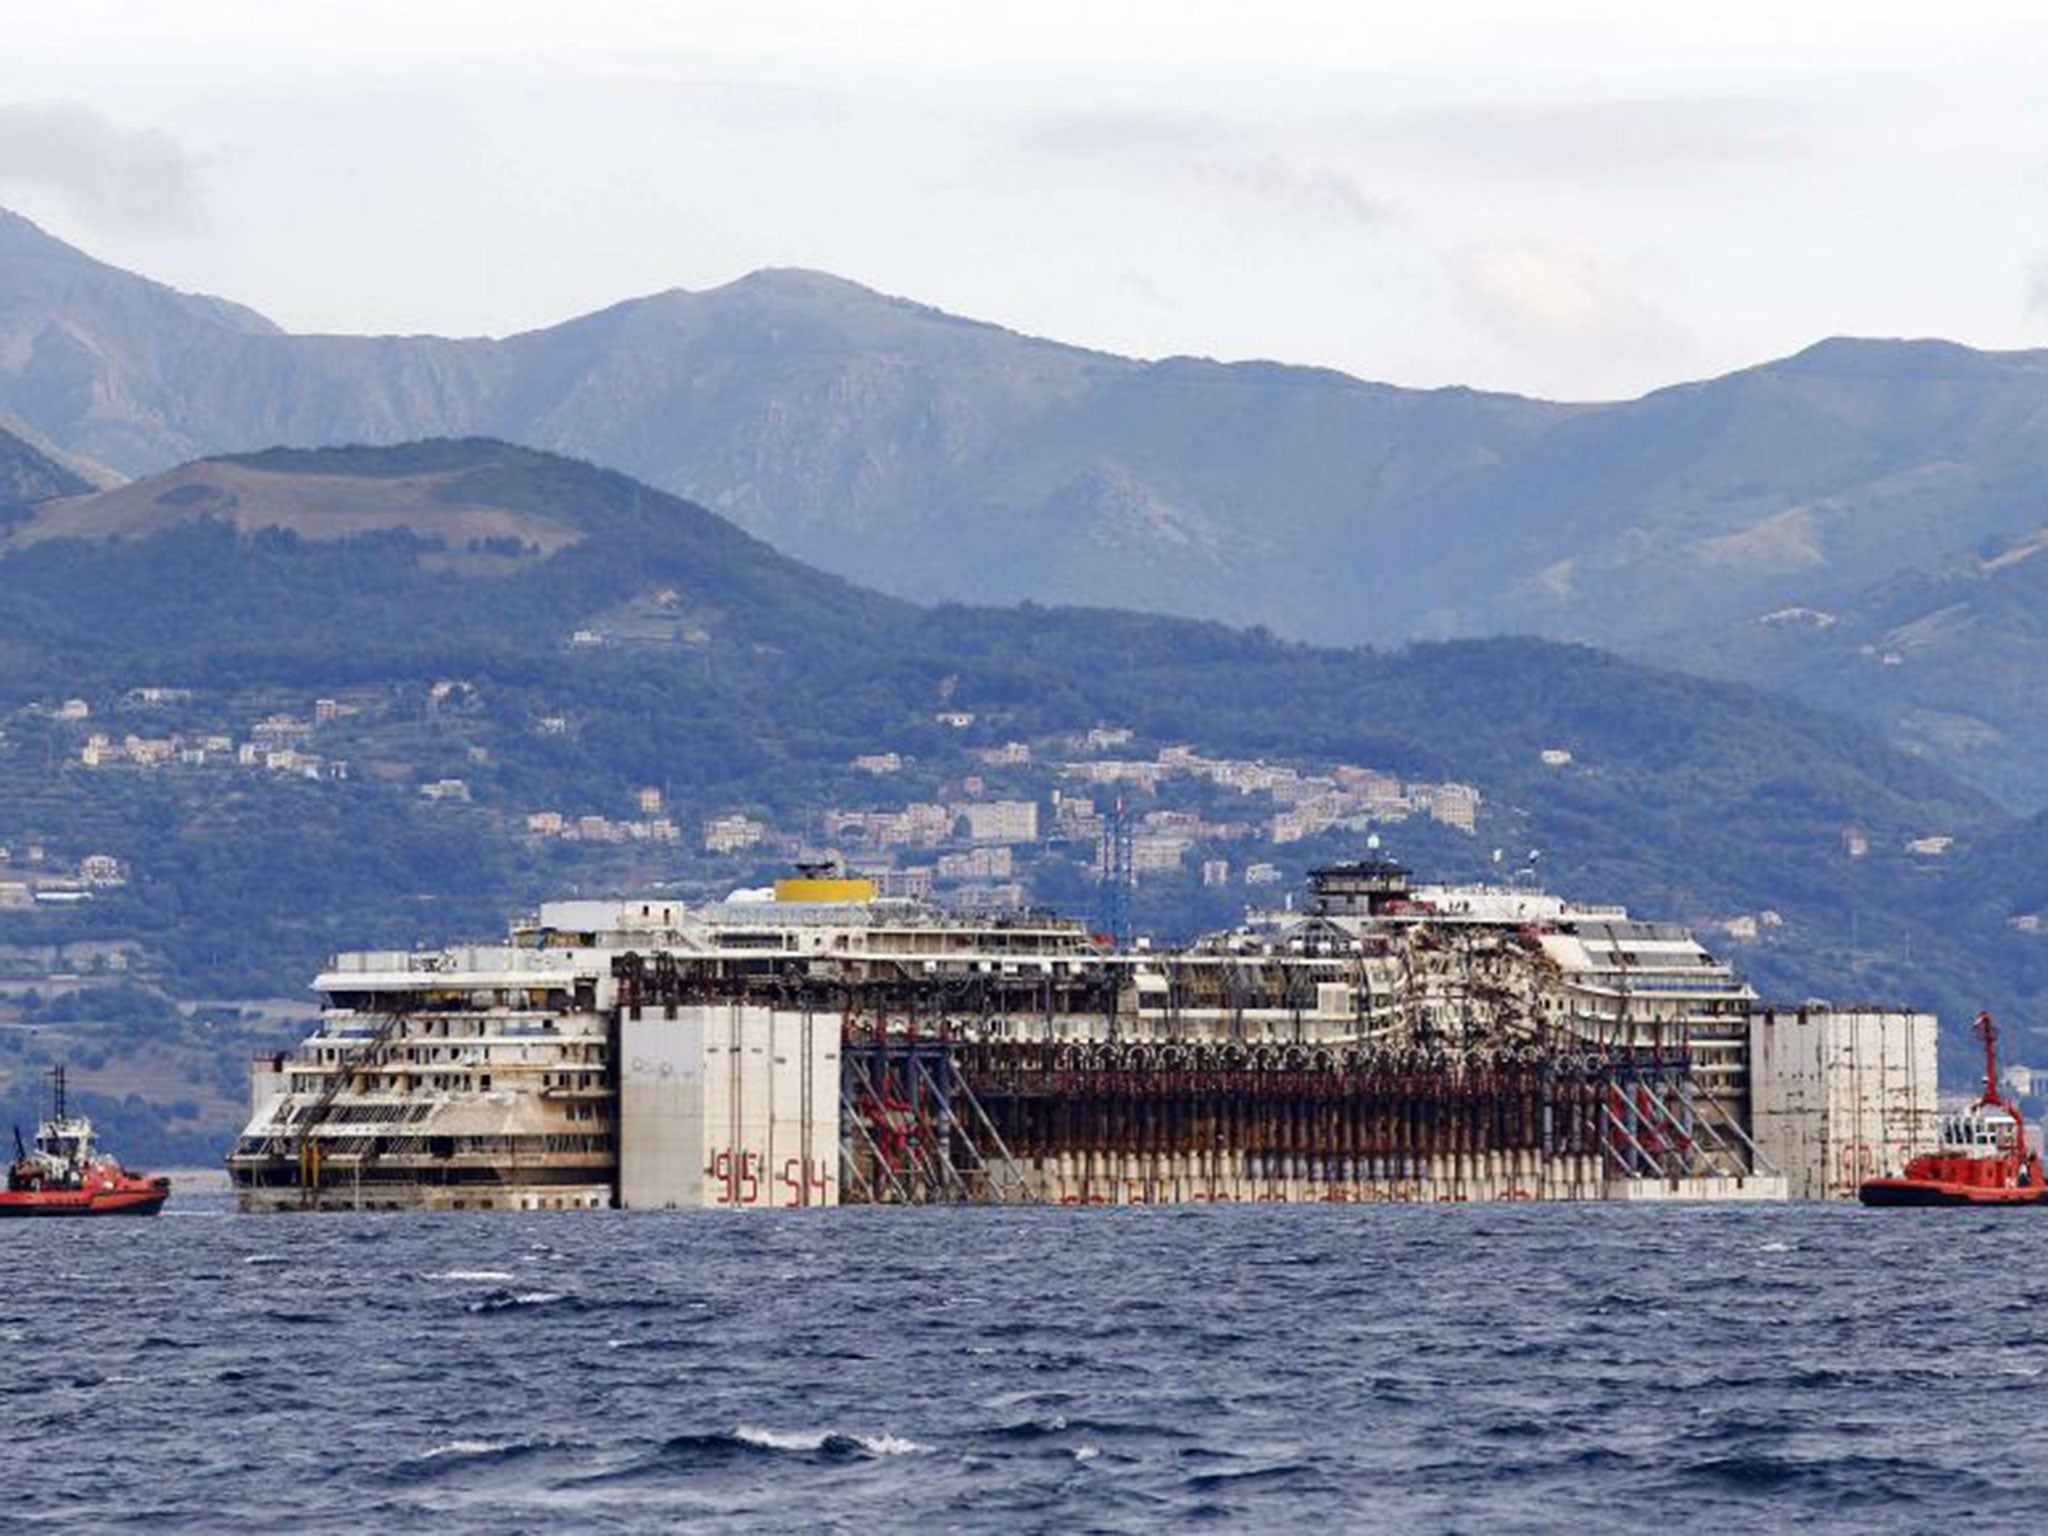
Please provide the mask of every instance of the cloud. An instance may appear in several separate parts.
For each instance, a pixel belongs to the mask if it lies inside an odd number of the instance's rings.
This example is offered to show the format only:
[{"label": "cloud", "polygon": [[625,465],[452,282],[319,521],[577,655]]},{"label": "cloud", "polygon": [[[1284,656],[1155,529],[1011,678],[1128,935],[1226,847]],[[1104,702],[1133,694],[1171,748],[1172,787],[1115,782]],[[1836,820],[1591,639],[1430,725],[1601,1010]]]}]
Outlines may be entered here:
[{"label": "cloud", "polygon": [[1693,336],[1643,294],[1635,276],[1597,252],[1580,247],[1526,241],[1491,245],[1456,253],[1448,260],[1463,307],[1492,338],[1516,351],[1541,353],[1563,366],[1651,362],[1668,364],[1690,358],[1697,350]]},{"label": "cloud", "polygon": [[142,232],[190,229],[199,222],[196,165],[173,138],[159,131],[122,129],[82,104],[60,103],[0,103],[0,188],[46,189],[64,196],[82,216],[106,226]]},{"label": "cloud", "polygon": [[1752,170],[1759,164],[1803,157],[1807,152],[1806,117],[1789,103],[1761,97],[1717,97],[1484,105],[1416,110],[1360,120],[1353,130],[1359,142],[1385,153],[1497,178],[1602,187],[1640,187],[1692,182],[1730,166]]},{"label": "cloud", "polygon": [[1148,187],[1179,187],[1217,196],[1240,207],[1310,225],[1374,228],[1388,221],[1391,205],[1370,194],[1348,171],[1326,162],[1299,159],[1237,126],[1216,118],[1162,114],[1099,113],[1065,115],[1037,120],[1019,136],[1014,149],[1028,161],[1057,166],[1064,176],[1088,171]]}]

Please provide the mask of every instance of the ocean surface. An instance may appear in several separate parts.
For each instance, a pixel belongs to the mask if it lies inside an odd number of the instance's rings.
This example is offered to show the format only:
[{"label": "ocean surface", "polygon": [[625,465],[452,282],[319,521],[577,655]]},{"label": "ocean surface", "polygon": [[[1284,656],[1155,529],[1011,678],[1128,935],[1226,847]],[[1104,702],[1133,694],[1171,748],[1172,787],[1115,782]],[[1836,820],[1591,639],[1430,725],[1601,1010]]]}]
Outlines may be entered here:
[{"label": "ocean surface", "polygon": [[220,1179],[199,1177],[155,1220],[0,1223],[0,1524],[11,1530],[816,1530],[1127,1531],[1189,1522],[1220,1530],[1721,1530],[1796,1524],[1857,1530],[2048,1529],[2041,1420],[2048,1341],[2043,1216],[1801,1207],[1454,1206],[1032,1210],[859,1209],[791,1214],[239,1217]]}]

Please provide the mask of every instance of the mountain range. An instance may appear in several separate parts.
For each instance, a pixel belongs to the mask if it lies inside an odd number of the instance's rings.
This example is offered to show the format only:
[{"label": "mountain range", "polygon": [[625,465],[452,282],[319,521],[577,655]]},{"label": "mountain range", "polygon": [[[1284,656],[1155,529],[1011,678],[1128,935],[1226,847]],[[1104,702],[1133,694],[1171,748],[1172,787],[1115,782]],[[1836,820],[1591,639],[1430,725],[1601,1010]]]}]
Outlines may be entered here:
[{"label": "mountain range", "polygon": [[[1618,403],[1571,405],[1461,389],[1413,390],[1282,364],[1124,358],[1016,334],[814,272],[771,269],[706,292],[667,291],[506,339],[291,335],[240,304],[178,292],[96,261],[16,216],[0,213],[0,407],[80,468],[140,475],[221,451],[479,434],[591,459],[716,511],[797,558],[899,596],[933,601],[1081,603],[1210,618],[1335,645],[1514,632],[1586,641],[1804,692],[2025,808],[2048,805],[2048,773],[2023,681],[1980,689],[1932,662],[1935,651],[1877,644],[1913,601],[1977,563],[2030,549],[2048,520],[2048,352],[1986,353],[1938,341],[1827,341],[1778,362]],[[2025,605],[1988,602],[1973,610],[1972,657],[2026,651]],[[1803,632],[1786,609],[1836,614],[1841,625]]]}]

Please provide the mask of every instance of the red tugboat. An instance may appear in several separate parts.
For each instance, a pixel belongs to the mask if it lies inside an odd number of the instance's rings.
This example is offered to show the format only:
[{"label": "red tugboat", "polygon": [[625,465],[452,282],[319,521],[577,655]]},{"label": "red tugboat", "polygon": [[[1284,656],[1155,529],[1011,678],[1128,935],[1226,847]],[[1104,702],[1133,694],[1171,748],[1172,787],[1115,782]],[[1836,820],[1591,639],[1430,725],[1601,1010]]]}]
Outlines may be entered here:
[{"label": "red tugboat", "polygon": [[1861,1202],[1868,1206],[2003,1206],[2048,1204],[2048,1188],[2040,1155],[2028,1148],[2025,1124],[2019,1111],[1998,1090],[1996,1026],[1989,1012],[1979,1013],[1974,1030],[1985,1046],[1986,1078],[1983,1096],[1967,1112],[1943,1118],[1941,1146],[1934,1152],[1911,1159],[1902,1177],[1867,1180],[1858,1191]]},{"label": "red tugboat", "polygon": [[127,1173],[116,1159],[95,1149],[90,1119],[68,1114],[64,1068],[60,1064],[52,1070],[53,1114],[41,1124],[32,1150],[23,1146],[19,1128],[15,1130],[16,1158],[8,1172],[5,1191],[0,1191],[0,1218],[126,1215],[152,1215],[161,1210],[170,1193],[170,1180]]}]

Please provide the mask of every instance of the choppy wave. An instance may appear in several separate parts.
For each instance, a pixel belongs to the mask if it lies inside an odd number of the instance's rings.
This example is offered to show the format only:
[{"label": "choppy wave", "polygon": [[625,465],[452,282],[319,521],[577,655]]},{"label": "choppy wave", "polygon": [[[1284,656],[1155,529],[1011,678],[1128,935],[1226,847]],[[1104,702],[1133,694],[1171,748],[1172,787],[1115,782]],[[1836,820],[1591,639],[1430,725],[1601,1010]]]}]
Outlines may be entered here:
[{"label": "choppy wave", "polygon": [[545,1245],[515,1222],[342,1215],[274,1225],[228,1215],[218,1221],[10,1231],[0,1333],[7,1352],[10,1526],[435,1530],[587,1528],[1146,1530],[1200,1520],[1231,1529],[1639,1528],[1651,1510],[1686,1526],[1845,1525],[1872,1532],[2030,1527],[2039,1501],[2029,1463],[1985,1455],[2031,1419],[2048,1356],[2037,1318],[2048,1288],[2015,1259],[2012,1221],[1908,1223],[1826,1208],[1353,1210],[1155,1214],[982,1210],[866,1210],[808,1223],[585,1215],[548,1222]]},{"label": "choppy wave", "polygon": [[467,1310],[476,1313],[489,1313],[521,1308],[550,1307],[575,1304],[575,1299],[565,1292],[545,1291],[514,1292],[502,1289],[497,1289],[467,1304]]},{"label": "choppy wave", "polygon": [[579,1447],[551,1439],[457,1438],[429,1446],[415,1454],[394,1459],[381,1480],[395,1484],[474,1483],[485,1480],[498,1487],[508,1475],[517,1477],[545,1463],[576,1452]]},{"label": "choppy wave", "polygon": [[854,1450],[874,1456],[886,1456],[916,1454],[930,1451],[930,1447],[903,1437],[886,1434],[865,1434],[830,1431],[775,1431],[741,1424],[730,1433],[740,1442],[774,1450],[793,1451],[837,1451]]},{"label": "choppy wave", "polygon": [[1226,1489],[1240,1493],[1255,1484],[1319,1477],[1314,1468],[1304,1463],[1284,1463],[1275,1465],[1260,1465],[1222,1468],[1193,1474],[1184,1479],[1184,1485],[1192,1490],[1210,1492]]},{"label": "choppy wave", "polygon": [[671,1436],[650,1449],[580,1481],[582,1486],[636,1484],[688,1479],[754,1461],[821,1465],[843,1465],[930,1453],[933,1447],[899,1435],[822,1430],[789,1431],[742,1424],[731,1429],[684,1433]]}]

